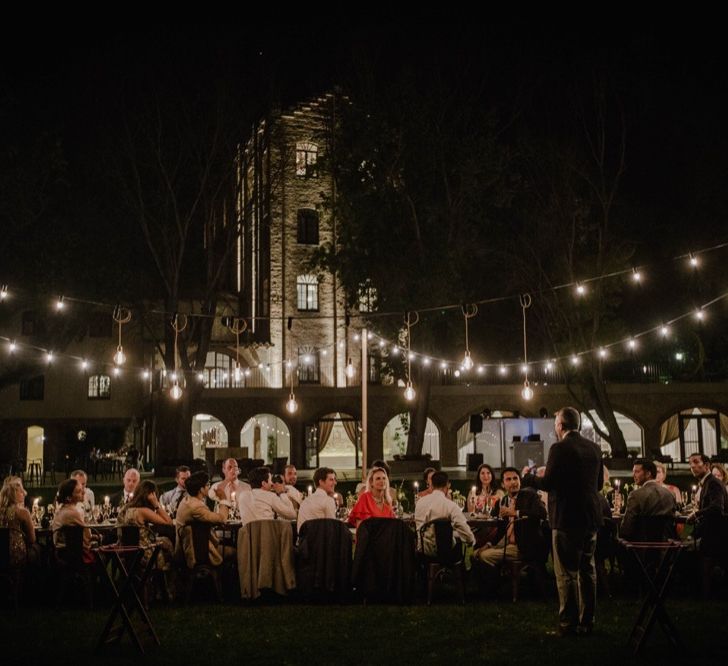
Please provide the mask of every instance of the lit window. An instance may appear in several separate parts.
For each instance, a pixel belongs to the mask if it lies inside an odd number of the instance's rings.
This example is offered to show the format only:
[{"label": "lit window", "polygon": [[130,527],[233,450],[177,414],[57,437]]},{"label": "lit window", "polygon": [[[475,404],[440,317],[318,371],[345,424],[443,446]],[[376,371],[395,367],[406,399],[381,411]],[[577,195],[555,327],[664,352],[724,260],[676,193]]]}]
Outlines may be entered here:
[{"label": "lit window", "polygon": [[318,278],[314,275],[299,275],[297,278],[297,307],[299,311],[318,311]]},{"label": "lit window", "polygon": [[106,375],[93,375],[88,377],[88,399],[110,399],[110,377]]},{"label": "lit window", "polygon": [[300,142],[296,144],[296,175],[300,177],[311,178],[317,177],[317,173],[316,166],[318,150],[317,145],[310,143]]},{"label": "lit window", "polygon": [[299,383],[320,383],[320,373],[319,352],[314,347],[308,346],[304,346],[298,348],[298,362],[297,366],[298,378]]}]

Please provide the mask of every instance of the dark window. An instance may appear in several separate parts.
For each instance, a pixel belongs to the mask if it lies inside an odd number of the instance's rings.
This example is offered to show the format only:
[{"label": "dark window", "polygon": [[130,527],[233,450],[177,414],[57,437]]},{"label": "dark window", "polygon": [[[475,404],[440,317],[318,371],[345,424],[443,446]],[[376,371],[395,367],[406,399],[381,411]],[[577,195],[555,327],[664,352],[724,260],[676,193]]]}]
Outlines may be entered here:
[{"label": "dark window", "polygon": [[318,278],[314,275],[299,275],[297,278],[297,307],[299,311],[318,311]]},{"label": "dark window", "polygon": [[88,378],[88,399],[110,399],[110,377],[106,375],[93,375]]},{"label": "dark window", "polygon": [[320,371],[319,354],[317,350],[310,346],[299,347],[298,354],[298,380],[301,384],[305,383],[316,384],[320,383]]},{"label": "dark window", "polygon": [[20,400],[37,400],[42,401],[44,398],[44,376],[40,375],[26,380],[21,380],[19,387],[20,393]]},{"label": "dark window", "polygon": [[92,313],[89,320],[89,336],[99,338],[101,337],[108,338],[112,336],[113,322],[111,315],[107,313]]},{"label": "dark window", "polygon": [[38,331],[38,326],[36,313],[33,311],[25,311],[22,315],[21,334],[25,336],[34,336]]},{"label": "dark window", "polygon": [[313,209],[299,209],[297,213],[297,242],[300,244],[310,244],[319,245],[319,216],[317,211]]}]

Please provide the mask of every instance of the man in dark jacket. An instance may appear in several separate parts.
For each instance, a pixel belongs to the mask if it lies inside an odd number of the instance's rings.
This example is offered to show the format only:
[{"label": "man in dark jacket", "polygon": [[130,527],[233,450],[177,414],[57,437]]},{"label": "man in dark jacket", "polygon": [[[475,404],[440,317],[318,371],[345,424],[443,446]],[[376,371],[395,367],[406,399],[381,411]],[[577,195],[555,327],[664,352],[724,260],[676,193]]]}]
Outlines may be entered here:
[{"label": "man in dark jacket", "polygon": [[565,407],[558,412],[555,419],[555,432],[559,440],[550,449],[544,478],[533,478],[535,486],[548,492],[549,521],[552,531],[552,549],[560,604],[558,636],[592,633],[596,594],[596,575],[594,555],[597,532],[603,521],[599,493],[603,483],[603,470],[600,449],[596,444],[580,435],[580,413],[572,407]]}]

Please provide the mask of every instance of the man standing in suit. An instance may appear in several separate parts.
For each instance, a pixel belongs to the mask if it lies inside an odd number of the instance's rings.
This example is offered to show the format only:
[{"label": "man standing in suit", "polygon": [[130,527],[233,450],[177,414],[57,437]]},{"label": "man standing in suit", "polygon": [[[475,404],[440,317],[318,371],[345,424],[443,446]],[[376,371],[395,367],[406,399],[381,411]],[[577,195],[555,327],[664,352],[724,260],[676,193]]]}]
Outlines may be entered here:
[{"label": "man standing in suit", "polygon": [[[626,540],[643,541],[651,541],[675,538],[674,520],[676,509],[675,498],[671,492],[656,482],[657,469],[653,461],[647,460],[638,460],[633,467],[633,477],[635,482],[639,487],[628,496],[626,510],[620,528],[620,536]],[[666,523],[662,534],[646,533],[643,518],[664,518]]]},{"label": "man standing in suit", "polygon": [[553,559],[560,605],[558,635],[564,637],[579,633],[590,634],[593,628],[596,593],[596,573],[594,556],[597,532],[603,521],[599,493],[603,484],[603,469],[600,449],[596,444],[580,435],[580,413],[572,407],[564,407],[555,416],[555,432],[559,440],[550,449],[544,477],[532,479],[535,486],[548,492],[549,521],[552,531]]}]

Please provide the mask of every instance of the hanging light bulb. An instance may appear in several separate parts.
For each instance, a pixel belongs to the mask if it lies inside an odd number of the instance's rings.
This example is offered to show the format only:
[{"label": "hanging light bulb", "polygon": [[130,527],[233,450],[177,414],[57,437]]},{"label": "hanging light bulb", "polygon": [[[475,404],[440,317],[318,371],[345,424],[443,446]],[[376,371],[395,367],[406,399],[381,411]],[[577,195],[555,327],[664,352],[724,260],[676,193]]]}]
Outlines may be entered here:
[{"label": "hanging light bulb", "polygon": [[121,369],[118,367],[114,367],[112,371],[112,372],[115,377],[119,377],[121,372]]},{"label": "hanging light bulb", "polygon": [[579,283],[577,283],[576,288],[576,294],[579,296],[583,296],[586,292],[586,288],[583,284]]},{"label": "hanging light bulb", "polygon": [[144,370],[142,373],[142,377],[144,380],[148,380],[150,376],[150,374],[149,370]]},{"label": "hanging light bulb", "polygon": [[286,408],[288,412],[292,414],[296,412],[298,407],[293,391],[289,394],[289,399],[286,404]]},{"label": "hanging light bulb", "polygon": [[691,253],[690,252],[689,259],[690,265],[694,268],[698,267],[699,263],[699,262],[698,258]]},{"label": "hanging light bulb", "polygon": [[633,267],[632,278],[635,283],[640,283],[641,281],[642,276],[640,271]]},{"label": "hanging light bulb", "polygon": [[447,362],[443,361],[440,364],[440,368],[444,370],[447,369]]},{"label": "hanging light bulb", "polygon": [[412,382],[408,380],[404,393],[404,396],[407,401],[412,401],[416,398],[416,393],[412,385]]},{"label": "hanging light bulb", "polygon": [[462,367],[466,370],[471,370],[474,364],[472,359],[471,356],[470,351],[466,351],[464,357],[462,364]]},{"label": "hanging light bulb", "polygon": [[704,312],[701,308],[695,312],[695,316],[698,321],[703,321],[705,317]]},{"label": "hanging light bulb", "polygon": [[400,350],[398,346],[396,345],[392,348],[391,353],[393,356],[397,356],[398,355]]},{"label": "hanging light bulb", "polygon": [[630,338],[632,339],[629,339],[628,344],[629,349],[634,350],[636,347],[636,341],[634,338]]},{"label": "hanging light bulb", "polygon": [[126,360],[126,357],[123,351],[123,347],[119,344],[113,358],[115,365],[119,366],[124,364]]},{"label": "hanging light bulb", "polygon": [[351,359],[350,357],[345,368],[345,373],[348,378],[353,378],[355,374],[355,369]]},{"label": "hanging light bulb", "polygon": [[534,395],[533,389],[531,388],[529,383],[527,379],[525,379],[523,387],[521,393],[522,398],[527,401],[531,400]]},{"label": "hanging light bulb", "polygon": [[571,358],[571,361],[572,365],[578,365],[580,361],[579,357],[577,355],[573,355]]},{"label": "hanging light bulb", "polygon": [[246,368],[244,372],[244,376],[247,377],[251,376],[251,372],[250,368]]},{"label": "hanging light bulb", "polygon": [[546,372],[550,372],[553,368],[553,363],[549,361],[545,363],[545,370]]},{"label": "hanging light bulb", "polygon": [[470,305],[462,305],[461,310],[464,318],[465,332],[465,351],[462,363],[462,368],[466,371],[470,371],[474,365],[469,347],[469,319],[474,317],[478,311],[477,305],[474,304]]},{"label": "hanging light bulb", "polygon": [[670,331],[669,327],[665,325],[663,325],[660,330],[660,332],[663,337],[667,337],[669,335]]},{"label": "hanging light bulb", "polygon": [[477,369],[478,374],[483,374],[485,371],[485,366],[481,365],[479,365]]},{"label": "hanging light bulb", "polygon": [[83,359],[81,362],[81,368],[82,370],[86,370],[88,367],[88,363],[86,359]]},{"label": "hanging light bulb", "polygon": [[607,355],[607,350],[603,347],[599,349],[598,353],[600,358],[605,358]]},{"label": "hanging light bulb", "polygon": [[424,357],[422,360],[423,365],[425,366],[429,366],[431,362],[431,359],[428,357]]},{"label": "hanging light bulb", "polygon": [[204,381],[204,373],[200,372],[198,373],[197,374],[197,379],[200,381]]},{"label": "hanging light bulb", "polygon": [[8,296],[8,286],[3,284],[0,288],[0,301],[4,301]]},{"label": "hanging light bulb", "polygon": [[182,397],[182,393],[183,393],[182,389],[176,381],[172,387],[170,391],[170,395],[173,400],[178,400]]},{"label": "hanging light bulb", "polygon": [[238,364],[237,362],[234,371],[234,378],[235,382],[240,382],[242,375],[242,374],[239,362]]},{"label": "hanging light bulb", "polygon": [[55,305],[57,311],[60,311],[64,309],[65,305],[63,296],[60,296]]},{"label": "hanging light bulb", "polygon": [[46,360],[49,364],[50,363],[52,362],[54,357],[53,352],[49,351],[46,355]]},{"label": "hanging light bulb", "polygon": [[524,364],[520,367],[522,375],[523,374],[527,374],[528,370],[528,365]]},{"label": "hanging light bulb", "polygon": [[14,353],[17,347],[15,341],[10,341],[8,347],[10,353]]},{"label": "hanging light bulb", "polygon": [[499,372],[501,375],[505,375],[507,372],[505,365],[501,365],[499,368]]}]

